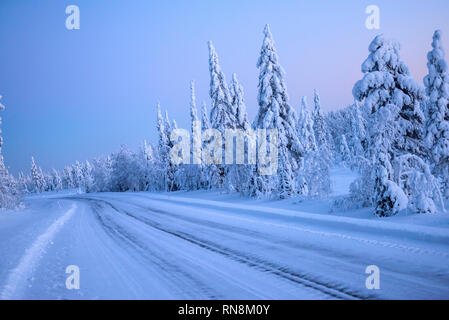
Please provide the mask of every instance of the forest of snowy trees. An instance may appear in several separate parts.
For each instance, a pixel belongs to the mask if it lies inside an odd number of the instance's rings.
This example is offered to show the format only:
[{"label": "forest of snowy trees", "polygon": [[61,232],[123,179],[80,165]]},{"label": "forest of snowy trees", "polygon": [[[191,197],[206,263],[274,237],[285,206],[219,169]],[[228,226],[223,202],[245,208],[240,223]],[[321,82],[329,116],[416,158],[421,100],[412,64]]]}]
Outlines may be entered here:
[{"label": "forest of snowy trees", "polygon": [[[336,201],[335,205],[345,209],[373,206],[376,216],[392,216],[405,209],[420,213],[430,213],[444,209],[444,203],[449,197],[449,75],[441,40],[441,32],[437,30],[433,35],[432,48],[427,57],[428,72],[423,85],[411,77],[408,67],[400,58],[400,44],[379,35],[370,43],[368,57],[362,64],[363,77],[353,87],[354,103],[346,108],[325,114],[321,109],[319,93],[315,89],[311,103],[303,96],[298,112],[290,103],[283,71],[268,24],[264,30],[264,37],[257,65],[259,70],[258,95],[258,111],[253,123],[248,118],[242,86],[234,73],[229,84],[219,64],[218,53],[209,41],[210,101],[210,114],[204,101],[198,110],[193,80],[190,86],[191,145],[190,164],[174,164],[170,159],[170,152],[176,143],[172,135],[178,124],[157,104],[157,123],[158,141],[153,144],[143,143],[137,152],[123,146],[117,152],[85,162],[76,162],[60,171],[43,172],[32,157],[30,174],[20,173],[18,177],[12,177],[3,163],[0,137],[0,208],[14,208],[20,204],[19,194],[77,189],[83,192],[166,191],[212,189],[239,193],[247,197],[277,199],[296,197],[319,199],[327,197],[332,191],[330,171],[334,165],[344,165],[359,173],[359,178],[350,185],[350,196]],[[249,134],[245,141],[245,164],[206,163],[203,158],[205,152],[210,152],[211,129],[217,130],[224,136],[225,130],[236,129],[248,132],[258,129],[277,129],[278,161],[277,174],[263,175],[259,173],[260,162],[249,163],[249,144],[262,144],[260,139],[253,140]],[[267,134],[268,141],[274,137]],[[203,138],[198,140],[198,131]]]}]

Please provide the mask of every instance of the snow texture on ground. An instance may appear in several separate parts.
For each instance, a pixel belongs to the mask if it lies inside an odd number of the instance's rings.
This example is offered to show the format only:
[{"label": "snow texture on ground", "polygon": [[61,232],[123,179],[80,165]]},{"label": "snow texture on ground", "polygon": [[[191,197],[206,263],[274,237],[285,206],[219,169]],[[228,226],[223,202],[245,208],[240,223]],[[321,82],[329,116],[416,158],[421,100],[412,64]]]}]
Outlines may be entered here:
[{"label": "snow texture on ground", "polygon": [[[383,219],[373,217],[370,209],[341,212],[332,208],[332,200],[346,194],[355,175],[346,169],[340,168],[332,171],[334,194],[331,199],[321,201],[292,199],[282,201],[250,200],[237,196],[216,192],[136,193],[117,193],[83,194],[71,193],[34,196],[27,199],[27,210],[0,213],[0,298],[5,299],[384,299],[449,299],[449,214],[442,212],[431,215],[415,215],[409,214]],[[366,277],[365,270],[370,264],[380,267],[380,290],[368,290],[365,286]],[[66,289],[67,265],[77,265],[80,270],[80,290]]]}]

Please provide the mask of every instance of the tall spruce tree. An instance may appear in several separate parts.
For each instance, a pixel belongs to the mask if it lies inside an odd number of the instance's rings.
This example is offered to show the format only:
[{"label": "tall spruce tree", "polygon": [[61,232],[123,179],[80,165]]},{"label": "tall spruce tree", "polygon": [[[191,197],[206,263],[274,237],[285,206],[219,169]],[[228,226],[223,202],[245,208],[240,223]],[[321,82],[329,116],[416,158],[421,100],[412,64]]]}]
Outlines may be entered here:
[{"label": "tall spruce tree", "polygon": [[[2,119],[0,116],[0,209],[13,209],[17,207],[20,203],[19,192],[17,185],[14,178],[9,173],[4,163],[2,152],[3,139],[1,135],[1,129]],[[4,106],[0,103],[0,111],[5,110]],[[0,95],[0,99],[2,98]]]},{"label": "tall spruce tree", "polygon": [[[210,95],[212,106],[210,114],[211,127],[219,131],[224,138],[225,136],[225,129],[235,129],[237,124],[236,118],[235,116],[236,112],[232,104],[231,97],[225,76],[220,67],[217,53],[211,41],[208,42],[209,50],[209,60],[210,82]],[[216,187],[221,188],[225,187],[226,175],[228,174],[229,168],[224,163],[224,151],[225,145],[223,141],[222,146],[222,159],[221,163],[210,167],[210,170],[217,168],[218,172],[218,181],[214,182]]]},{"label": "tall spruce tree", "polygon": [[237,77],[235,72],[232,77],[231,85],[230,87],[231,103],[235,112],[235,116],[237,124],[238,129],[246,130],[250,130],[250,125],[248,121],[248,117],[246,109],[246,105],[244,99],[244,93],[243,88],[240,84]]},{"label": "tall spruce tree", "polygon": [[299,169],[299,163],[304,151],[301,143],[298,138],[297,117],[295,110],[290,105],[286,86],[284,80],[284,71],[279,63],[274,41],[268,25],[266,25],[264,31],[264,38],[257,64],[259,69],[258,100],[259,109],[253,124],[253,129],[273,129],[278,131],[278,162],[279,166],[277,175],[254,177],[254,175],[258,175],[258,169],[256,165],[251,182],[252,189],[249,194],[257,195],[276,194],[280,197],[284,198],[294,196],[297,192],[295,185],[295,177]]},{"label": "tall spruce tree", "polygon": [[428,99],[427,105],[428,117],[426,128],[426,141],[430,156],[429,158],[433,168],[433,172],[441,181],[443,195],[449,199],[449,73],[444,51],[441,40],[441,30],[436,30],[433,35],[432,50],[427,54],[428,61],[427,65],[429,71],[428,75],[424,78],[424,82]]},{"label": "tall spruce tree", "polygon": [[400,46],[397,42],[386,39],[383,35],[378,35],[372,42],[369,47],[370,54],[362,65],[362,71],[365,75],[363,79],[357,82],[354,87],[353,92],[355,99],[364,103],[365,111],[368,115],[368,154],[372,162],[372,172],[366,171],[366,182],[374,180],[373,191],[373,201],[375,208],[375,213],[380,216],[391,216],[406,208],[408,200],[406,195],[395,178],[393,170],[392,162],[396,157],[410,152],[419,155],[423,152],[421,128],[423,121],[423,115],[420,105],[424,96],[424,90],[418,83],[411,78],[408,68],[399,56]]}]

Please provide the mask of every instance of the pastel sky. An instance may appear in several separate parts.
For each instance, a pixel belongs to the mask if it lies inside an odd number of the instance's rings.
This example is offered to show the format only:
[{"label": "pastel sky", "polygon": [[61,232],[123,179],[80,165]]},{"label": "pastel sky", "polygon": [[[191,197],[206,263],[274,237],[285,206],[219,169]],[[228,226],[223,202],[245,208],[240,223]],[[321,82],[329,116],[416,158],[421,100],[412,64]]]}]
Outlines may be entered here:
[{"label": "pastel sky", "polygon": [[[15,175],[20,170],[28,173],[32,154],[45,170],[56,168],[117,150],[122,143],[134,148],[144,140],[156,142],[156,104],[159,100],[181,127],[189,126],[189,83],[193,78],[197,83],[197,100],[209,102],[208,91],[209,81],[207,40],[213,40],[223,69],[229,81],[233,72],[237,73],[244,88],[248,112],[251,120],[257,112],[256,94],[258,70],[256,66],[265,24],[270,24],[282,65],[286,71],[286,81],[291,103],[297,109],[302,95],[311,96],[315,87],[319,90],[324,111],[344,108],[353,101],[351,92],[354,83],[362,77],[360,66],[368,54],[368,45],[377,33],[382,33],[401,42],[403,59],[409,66],[414,77],[421,82],[426,73],[426,55],[429,50],[433,31],[438,28],[442,30],[444,45],[449,48],[449,0],[344,1],[252,0],[183,0],[177,1],[119,0],[97,1],[87,0],[0,0],[0,90],[6,110],[2,113],[5,161]],[[75,4],[80,8],[81,29],[68,31],[65,26],[66,6]],[[380,30],[367,30],[365,8],[372,3],[380,8]]]}]

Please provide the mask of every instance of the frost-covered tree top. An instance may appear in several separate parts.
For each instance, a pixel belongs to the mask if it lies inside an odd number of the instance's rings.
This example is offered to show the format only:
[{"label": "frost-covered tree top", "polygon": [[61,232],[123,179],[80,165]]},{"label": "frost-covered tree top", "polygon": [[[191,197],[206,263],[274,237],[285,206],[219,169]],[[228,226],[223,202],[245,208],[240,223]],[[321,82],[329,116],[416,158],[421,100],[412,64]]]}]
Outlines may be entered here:
[{"label": "frost-covered tree top", "polygon": [[212,107],[210,117],[212,128],[223,131],[230,128],[235,128],[235,113],[232,105],[229,91],[225,77],[219,65],[218,56],[211,41],[208,42],[209,48],[209,59],[210,81],[210,92],[209,92],[212,102]]},{"label": "frost-covered tree top", "polygon": [[278,61],[278,56],[274,44],[273,38],[268,25],[266,25],[264,31],[264,38],[257,64],[259,70],[258,101],[259,109],[253,124],[253,128],[278,129],[280,147],[285,146],[286,148],[289,161],[293,171],[297,169],[298,165],[297,161],[301,156],[303,152],[303,148],[297,136],[297,117],[295,111],[290,105],[286,86],[284,82],[284,72]]},{"label": "frost-covered tree top", "polygon": [[430,73],[424,78],[424,82],[426,89],[427,96],[429,97],[428,106],[428,118],[426,137],[427,145],[431,153],[432,162],[436,164],[449,158],[449,73],[444,51],[441,40],[441,30],[436,30],[433,36],[432,49],[427,55],[428,61],[427,66]]},{"label": "frost-covered tree top", "polygon": [[[357,82],[353,89],[353,94],[356,100],[364,102],[365,111],[377,124],[369,127],[373,130],[382,130],[385,126],[379,126],[379,120],[394,126],[390,137],[394,137],[393,144],[396,150],[423,154],[422,133],[424,115],[421,109],[421,104],[425,96],[424,88],[410,76],[409,69],[400,59],[400,46],[397,42],[387,39],[382,35],[377,35],[369,47],[370,54],[362,65],[362,72],[366,74],[363,79]],[[384,108],[381,114],[377,114],[377,110]]]},{"label": "frost-covered tree top", "polygon": [[237,121],[237,127],[241,129],[247,130],[250,128],[244,98],[244,94],[243,87],[239,83],[236,73],[233,73],[230,89],[231,103],[235,112],[235,116]]}]

